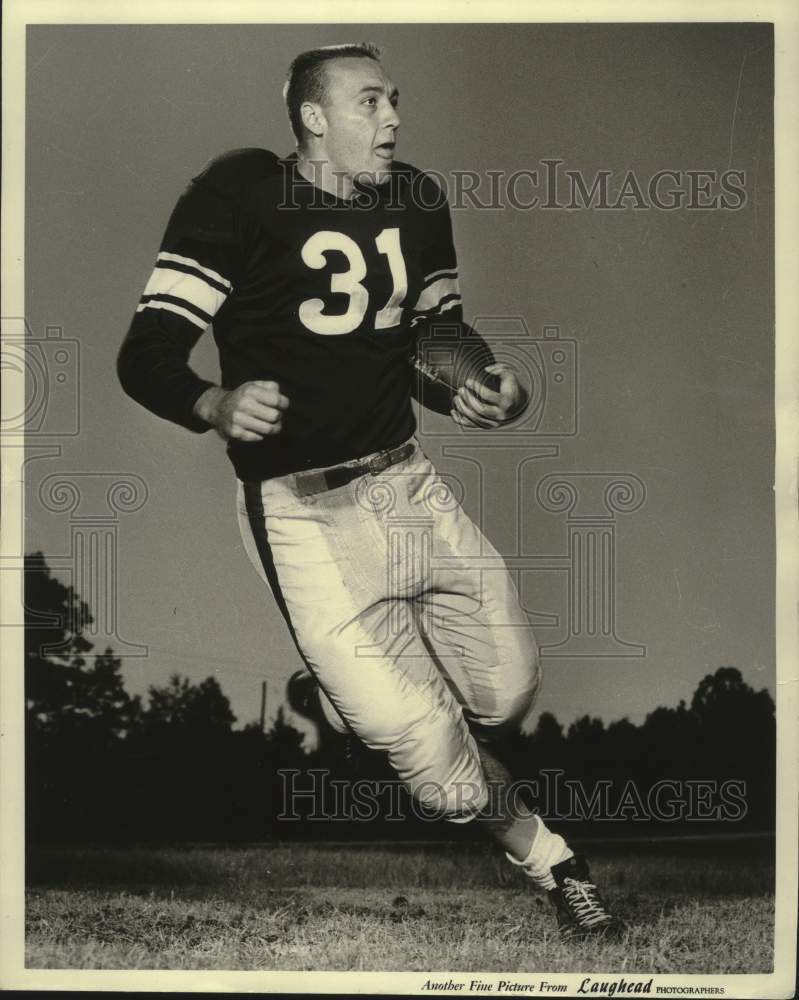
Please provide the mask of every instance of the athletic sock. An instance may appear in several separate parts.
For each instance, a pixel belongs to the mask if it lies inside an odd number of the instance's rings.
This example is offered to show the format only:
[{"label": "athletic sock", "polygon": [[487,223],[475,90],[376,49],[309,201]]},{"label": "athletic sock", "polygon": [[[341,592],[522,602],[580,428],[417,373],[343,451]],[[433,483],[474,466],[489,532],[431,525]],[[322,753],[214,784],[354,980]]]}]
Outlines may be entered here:
[{"label": "athletic sock", "polygon": [[552,867],[574,856],[573,852],[560,835],[552,833],[537,815],[537,829],[530,851],[525,859],[520,861],[506,852],[506,856],[513,864],[521,866],[528,877],[541,889],[549,890],[557,886],[551,871]]}]

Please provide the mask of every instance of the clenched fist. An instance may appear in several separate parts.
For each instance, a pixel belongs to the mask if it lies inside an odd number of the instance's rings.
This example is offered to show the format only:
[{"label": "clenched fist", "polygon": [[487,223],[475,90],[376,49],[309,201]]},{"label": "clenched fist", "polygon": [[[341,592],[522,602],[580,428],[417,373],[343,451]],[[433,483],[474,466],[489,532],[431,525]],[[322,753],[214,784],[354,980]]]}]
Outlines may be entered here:
[{"label": "clenched fist", "polygon": [[250,442],[261,441],[265,436],[279,433],[282,428],[282,414],[289,406],[289,399],[281,393],[277,383],[270,381],[254,381],[244,383],[232,391],[215,386],[209,387],[197,401],[193,413],[213,426],[223,439]]}]

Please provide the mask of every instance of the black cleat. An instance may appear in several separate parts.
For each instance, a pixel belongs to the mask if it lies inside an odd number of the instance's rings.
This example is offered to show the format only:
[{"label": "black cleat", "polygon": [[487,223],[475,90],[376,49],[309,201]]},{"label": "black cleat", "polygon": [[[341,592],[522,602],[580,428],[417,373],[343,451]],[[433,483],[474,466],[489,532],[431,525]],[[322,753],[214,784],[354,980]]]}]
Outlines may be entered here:
[{"label": "black cleat", "polygon": [[624,923],[609,912],[596,886],[591,880],[586,860],[581,856],[575,856],[552,867],[551,871],[556,883],[556,888],[549,890],[548,895],[556,910],[559,929],[567,936],[572,938],[590,935],[617,936],[625,929]]}]

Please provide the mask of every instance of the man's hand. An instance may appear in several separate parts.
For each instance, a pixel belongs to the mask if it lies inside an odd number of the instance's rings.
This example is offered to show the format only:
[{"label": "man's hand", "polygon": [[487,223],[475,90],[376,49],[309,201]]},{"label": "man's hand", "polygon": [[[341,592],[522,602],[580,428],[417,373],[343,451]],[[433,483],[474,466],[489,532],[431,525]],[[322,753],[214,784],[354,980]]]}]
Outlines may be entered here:
[{"label": "man's hand", "polygon": [[459,389],[454,398],[454,407],[451,411],[452,418],[460,425],[467,428],[496,428],[518,416],[526,407],[529,399],[528,394],[513,371],[501,362],[487,366],[484,370],[486,373],[498,375],[500,379],[499,389],[495,391],[487,387],[480,379],[468,378],[464,386]]},{"label": "man's hand", "polygon": [[277,383],[270,381],[255,381],[245,383],[234,390],[225,390],[216,386],[209,387],[197,401],[193,413],[214,427],[223,439],[256,442],[262,440],[265,436],[279,433],[282,428],[282,414],[288,407],[289,399],[281,393]]}]

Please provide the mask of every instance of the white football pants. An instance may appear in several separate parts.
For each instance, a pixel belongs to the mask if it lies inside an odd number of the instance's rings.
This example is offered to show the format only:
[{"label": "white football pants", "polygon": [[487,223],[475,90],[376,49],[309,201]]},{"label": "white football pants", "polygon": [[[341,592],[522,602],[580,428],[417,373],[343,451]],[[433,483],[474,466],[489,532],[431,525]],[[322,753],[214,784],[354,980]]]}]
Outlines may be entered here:
[{"label": "white football pants", "polygon": [[302,497],[298,484],[304,472],[250,484],[238,483],[238,515],[244,546],[260,577],[270,586],[302,657],[320,685],[325,714],[340,731],[352,730],[368,747],[386,752],[391,765],[417,803],[456,823],[468,821],[487,804],[487,791],[475,739],[487,741],[520,724],[533,704],[540,682],[540,663],[535,639],[504,561],[460,506],[450,486],[439,476],[414,437],[411,457],[377,474],[365,473],[344,486]]}]

